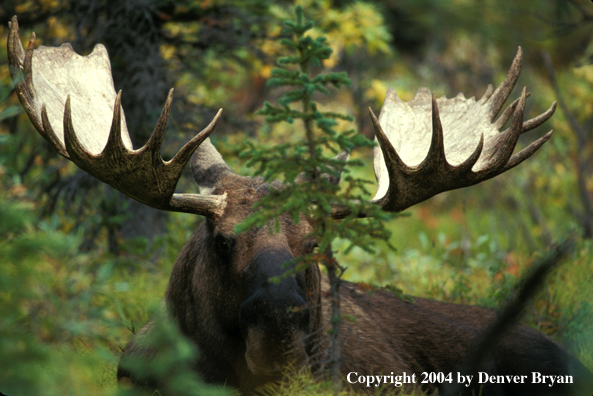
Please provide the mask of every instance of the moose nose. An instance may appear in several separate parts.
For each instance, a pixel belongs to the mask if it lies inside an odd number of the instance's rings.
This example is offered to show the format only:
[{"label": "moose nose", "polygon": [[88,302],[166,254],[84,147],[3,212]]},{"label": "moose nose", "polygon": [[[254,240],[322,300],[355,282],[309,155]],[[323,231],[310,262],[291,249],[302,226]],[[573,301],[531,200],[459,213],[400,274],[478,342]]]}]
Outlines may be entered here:
[{"label": "moose nose", "polygon": [[[277,376],[289,367],[300,369],[308,363],[309,359],[305,346],[305,337],[310,327],[310,311],[306,299],[306,292],[303,278],[298,281],[300,275],[290,274],[290,268],[283,268],[283,264],[295,257],[288,252],[276,250],[259,255],[252,260],[245,275],[251,287],[247,290],[246,297],[240,308],[240,322],[241,332],[245,342],[245,357],[248,367],[254,375]],[[270,282],[270,278],[285,275],[280,282]]]},{"label": "moose nose", "polygon": [[[303,282],[299,285],[297,279],[298,275],[290,274],[291,268],[283,268],[283,264],[293,258],[292,254],[282,251],[268,251],[257,256],[251,261],[248,277],[252,286],[242,304],[240,312],[241,318],[241,326],[244,330],[248,327],[253,326],[275,327],[286,331],[290,328],[303,331],[309,331],[310,314]],[[284,276],[279,282],[274,282],[272,278]]]},{"label": "moose nose", "polygon": [[310,316],[309,307],[306,301],[295,291],[290,287],[285,287],[291,282],[286,280],[277,285],[271,285],[260,289],[249,298],[242,303],[240,312],[241,318],[241,327],[244,329],[254,326],[262,326],[266,328],[274,328],[280,331],[289,331],[294,330],[309,331]]}]

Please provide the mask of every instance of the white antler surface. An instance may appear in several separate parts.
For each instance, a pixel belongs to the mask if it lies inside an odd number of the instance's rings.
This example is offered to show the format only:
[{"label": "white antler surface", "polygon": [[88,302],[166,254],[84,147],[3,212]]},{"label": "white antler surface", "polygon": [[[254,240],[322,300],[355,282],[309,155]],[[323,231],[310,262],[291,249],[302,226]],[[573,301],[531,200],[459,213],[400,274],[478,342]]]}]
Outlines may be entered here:
[{"label": "white antler surface", "polygon": [[[387,92],[386,98],[379,117],[379,121],[390,141],[404,162],[410,166],[417,166],[425,159],[430,147],[432,132],[432,96],[428,88],[420,88],[413,99],[409,102],[403,102],[391,87]],[[448,162],[452,165],[458,165],[467,159],[475,150],[483,133],[487,142],[499,133],[498,129],[485,118],[488,108],[483,101],[477,101],[473,98],[467,99],[460,93],[457,97],[450,99],[443,97],[437,99],[437,103],[443,128],[445,153]],[[478,170],[480,160],[473,168]]]},{"label": "white antler surface", "polygon": [[[427,156],[432,141],[432,96],[428,88],[420,88],[412,100],[408,102],[402,101],[393,89],[389,88],[379,117],[379,121],[387,137],[404,163],[411,167],[420,165]],[[473,97],[468,99],[461,93],[449,100],[444,96],[436,100],[443,129],[445,154],[448,164],[455,166],[459,165],[468,159],[477,148],[483,133],[486,147],[492,140],[497,138],[500,133],[495,124],[490,123],[487,117],[489,107],[486,102],[487,95],[477,102]],[[380,198],[385,195],[388,187],[388,173],[381,148],[378,144],[375,148],[374,159],[375,172],[382,190],[378,190],[375,199]],[[486,164],[485,155],[481,155],[472,169],[477,170]]]},{"label": "white antler surface", "polygon": [[[114,105],[116,97],[109,58],[105,47],[100,44],[96,45],[92,53],[87,56],[81,56],[74,52],[70,44],[64,44],[59,47],[49,47],[41,46],[33,52],[33,59],[32,76],[34,87],[34,95],[33,102],[37,114],[41,114],[42,106],[46,108],[47,115],[53,130],[60,142],[64,144],[64,133],[63,122],[66,99],[70,96],[73,128],[78,131],[90,131],[94,133],[81,133],[77,136],[80,142],[86,150],[95,155],[100,154],[106,145],[108,139],[114,112]],[[121,126],[122,138],[125,148],[132,150],[132,146],[122,109]]]}]

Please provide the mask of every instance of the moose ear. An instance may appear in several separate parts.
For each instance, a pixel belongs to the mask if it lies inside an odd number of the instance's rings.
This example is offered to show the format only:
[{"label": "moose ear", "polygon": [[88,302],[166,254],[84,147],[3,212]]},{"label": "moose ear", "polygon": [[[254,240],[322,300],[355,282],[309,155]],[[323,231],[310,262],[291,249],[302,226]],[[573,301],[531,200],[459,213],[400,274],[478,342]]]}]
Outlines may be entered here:
[{"label": "moose ear", "polygon": [[[330,183],[334,185],[338,185],[341,179],[342,172],[340,170],[330,166],[330,172],[322,173],[321,177],[326,180]],[[349,160],[350,154],[344,150],[339,154],[332,158],[333,161],[340,162],[345,162]],[[295,182],[298,183],[309,182],[310,178],[304,173],[301,173],[295,178]]]},{"label": "moose ear", "polygon": [[236,175],[226,163],[221,155],[211,142],[208,137],[194,153],[191,160],[191,168],[195,182],[199,186],[201,194],[212,194],[218,183],[225,175],[231,174]]}]

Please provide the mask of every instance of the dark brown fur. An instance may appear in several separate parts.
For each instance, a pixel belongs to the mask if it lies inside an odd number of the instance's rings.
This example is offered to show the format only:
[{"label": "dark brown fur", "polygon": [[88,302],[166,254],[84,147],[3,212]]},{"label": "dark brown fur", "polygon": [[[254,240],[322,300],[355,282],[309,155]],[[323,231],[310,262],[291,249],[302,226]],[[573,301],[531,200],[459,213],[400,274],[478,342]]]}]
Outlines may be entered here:
[{"label": "dark brown fur", "polygon": [[[252,212],[252,205],[269,191],[259,180],[229,175],[216,193],[228,192],[228,203],[223,216],[217,220],[205,220],[184,247],[174,266],[165,299],[183,334],[196,344],[200,352],[195,364],[196,370],[206,382],[236,387],[244,394],[248,394],[262,384],[281,379],[283,374],[255,375],[247,360],[246,330],[241,328],[241,308],[244,298],[250,263],[262,256],[296,257],[311,251],[315,245],[306,237],[311,228],[305,221],[295,224],[286,217],[281,218],[281,233],[270,234],[266,227],[234,236],[233,227]],[[449,304],[418,298],[412,302],[404,300],[385,290],[370,291],[348,282],[343,282],[341,288],[342,313],[356,318],[356,322],[342,321],[343,376],[353,371],[363,375],[415,374],[419,384],[423,372],[455,372],[481,332],[496,319],[496,312],[485,308]],[[281,323],[258,330],[263,351],[258,359],[277,359],[281,355],[294,354],[279,362],[286,365],[296,361],[298,367],[307,363],[301,358],[304,350],[309,358],[308,365],[315,370],[321,369],[328,340],[325,329],[329,327],[329,303],[326,298],[328,283],[315,266],[292,278],[305,289],[308,308],[308,330],[304,332],[287,317]],[[529,328],[517,325],[508,333],[479,370],[492,375],[530,375],[533,370],[546,375],[573,375],[583,386],[591,387],[590,374],[584,366],[548,338]],[[589,387],[581,393],[575,389],[556,385],[552,387],[527,385],[521,386],[484,385],[483,395],[592,395]],[[216,247],[221,235],[234,246],[227,260],[222,259]],[[137,345],[133,339],[127,347],[124,356],[152,355]],[[118,377],[131,376],[135,382],[153,386],[159,385],[146,379],[135,378],[120,366]],[[292,330],[280,336],[274,330],[283,326]],[[281,341],[264,341],[288,336],[287,346]],[[436,386],[416,384],[426,390],[434,390]],[[376,391],[358,384],[354,386],[363,391]],[[150,331],[150,322],[139,333]],[[280,268],[282,260],[273,264]],[[478,386],[464,390],[470,392]],[[267,277],[275,274],[263,273]]]}]

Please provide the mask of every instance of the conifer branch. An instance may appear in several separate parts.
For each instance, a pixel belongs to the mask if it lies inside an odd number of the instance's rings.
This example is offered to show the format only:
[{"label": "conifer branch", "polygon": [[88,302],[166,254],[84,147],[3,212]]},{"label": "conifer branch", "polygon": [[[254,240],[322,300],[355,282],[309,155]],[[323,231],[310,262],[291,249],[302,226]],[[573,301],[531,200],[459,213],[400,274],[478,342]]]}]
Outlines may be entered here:
[{"label": "conifer branch", "polygon": [[[265,116],[265,122],[272,124],[283,122],[293,124],[295,120],[302,120],[305,134],[303,141],[266,148],[257,148],[254,144],[241,156],[248,159],[247,165],[256,168],[256,174],[264,177],[268,182],[278,178],[285,182],[281,188],[271,189],[270,193],[256,204],[254,213],[236,227],[237,232],[264,225],[284,214],[288,214],[297,223],[303,215],[313,226],[313,232],[308,236],[317,240],[317,252],[296,258],[289,263],[292,270],[279,277],[289,276],[310,266],[322,264],[327,270],[330,286],[329,298],[331,307],[327,372],[338,392],[341,386],[340,315],[339,285],[344,268],[339,265],[334,256],[332,241],[339,237],[349,241],[348,251],[356,247],[372,252],[373,237],[388,240],[389,234],[381,222],[392,217],[364,197],[368,194],[365,180],[353,177],[349,173],[351,166],[361,166],[362,162],[337,159],[325,156],[325,152],[338,153],[360,147],[369,147],[375,144],[352,129],[341,132],[336,131],[338,120],[351,121],[351,116],[331,111],[322,111],[312,97],[317,93],[331,95],[331,90],[352,85],[345,72],[313,74],[312,69],[322,65],[322,61],[329,58],[332,52],[324,37],[314,38],[306,34],[314,25],[312,21],[307,21],[302,8],[297,6],[294,20],[284,21],[283,38],[281,42],[288,54],[277,61],[278,67],[273,69],[267,85],[274,87],[290,88],[278,101],[277,105],[266,102],[258,114]],[[334,206],[351,208],[350,215],[338,222],[332,219],[331,213]],[[344,174],[344,182],[340,187],[328,181],[328,175]],[[370,214],[375,218],[363,220],[358,219],[360,213]]]}]

